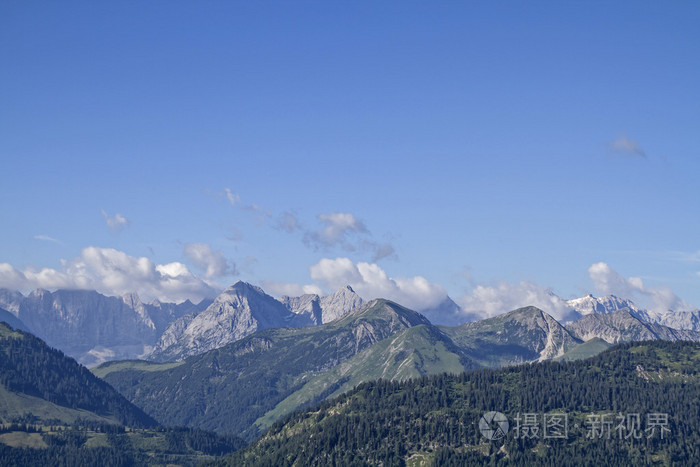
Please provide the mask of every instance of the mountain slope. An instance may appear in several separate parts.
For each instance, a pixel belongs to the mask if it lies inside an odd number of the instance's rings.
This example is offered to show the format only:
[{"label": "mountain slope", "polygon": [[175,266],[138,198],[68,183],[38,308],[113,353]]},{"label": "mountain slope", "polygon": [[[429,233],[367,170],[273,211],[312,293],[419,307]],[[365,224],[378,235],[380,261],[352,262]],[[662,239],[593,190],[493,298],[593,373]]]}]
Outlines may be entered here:
[{"label": "mountain slope", "polygon": [[233,343],[206,353],[188,358],[181,365],[161,370],[146,371],[135,362],[131,368],[127,362],[108,363],[94,370],[134,403],[167,424],[192,426],[237,434],[242,433],[250,438],[257,433],[253,423],[285,398],[302,387],[307,380],[334,367],[382,340],[407,328],[431,324],[422,315],[385,300],[377,300],[366,304],[331,323],[314,327],[266,329],[259,331]]},{"label": "mountain slope", "polygon": [[29,333],[15,330],[0,322],[0,393],[0,418],[7,421],[30,414],[36,417],[56,418],[72,422],[78,417],[111,422],[128,426],[151,427],[158,425],[155,421],[129,402],[106,383],[94,376],[91,372]]},{"label": "mountain slope", "polygon": [[[335,399],[287,416],[245,449],[221,461],[217,465],[243,466],[262,465],[428,465],[443,466],[482,465],[696,465],[700,434],[700,344],[656,341],[618,346],[588,360],[564,363],[548,362],[510,367],[505,369],[472,371],[456,375],[441,375],[399,382],[381,381],[368,382]],[[501,411],[509,425],[501,425],[503,437],[489,440],[485,436],[494,424],[483,421],[490,411]],[[611,436],[591,434],[592,416],[610,413]],[[622,424],[615,417],[618,413],[640,417],[640,425]],[[655,428],[649,415],[668,415]],[[556,417],[560,425],[546,425],[544,414]],[[534,425],[526,425],[526,413],[535,416]],[[545,439],[543,426],[549,426],[550,437]],[[662,437],[661,427],[667,430]]]},{"label": "mountain slope", "polygon": [[547,360],[563,354],[569,349],[580,343],[576,338],[552,317],[536,307],[526,307],[495,317],[454,327],[440,326],[446,335],[472,359],[483,366],[495,367],[537,360]]},{"label": "mountain slope", "polygon": [[684,340],[700,341],[700,333],[693,331],[683,331],[674,329],[658,324],[646,322],[633,315],[629,309],[622,309],[606,314],[590,314],[575,322],[569,324],[567,328],[571,334],[584,341],[597,337],[602,339],[611,344],[625,342],[656,339],[673,341]]},{"label": "mountain slope", "polygon": [[17,316],[19,312],[19,308],[22,301],[23,301],[24,297],[20,292],[4,288],[0,288],[0,308],[4,309]]}]

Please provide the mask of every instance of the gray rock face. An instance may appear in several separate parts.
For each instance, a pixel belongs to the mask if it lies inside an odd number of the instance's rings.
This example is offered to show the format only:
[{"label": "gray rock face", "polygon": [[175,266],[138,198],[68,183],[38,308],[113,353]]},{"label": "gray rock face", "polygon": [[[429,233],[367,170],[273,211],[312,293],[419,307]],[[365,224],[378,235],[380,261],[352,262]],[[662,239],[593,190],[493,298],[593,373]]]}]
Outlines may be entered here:
[{"label": "gray rock face", "polygon": [[568,330],[578,338],[584,341],[597,337],[602,339],[611,344],[643,340],[668,340],[672,341],[683,340],[700,341],[700,333],[693,331],[686,331],[674,329],[659,324],[646,322],[635,316],[627,308],[604,314],[590,314],[567,326]]},{"label": "gray rock face", "polygon": [[312,321],[314,325],[325,324],[340,318],[364,303],[361,297],[355,293],[353,289],[349,286],[345,286],[333,293],[322,297],[315,294],[307,294],[297,297],[282,296],[279,301],[288,309],[295,314],[306,316]]},{"label": "gray rock face", "polygon": [[172,323],[148,358],[154,360],[181,360],[189,356],[200,354],[236,341],[260,329],[304,326],[314,324],[309,316],[292,313],[279,301],[268,295],[258,287],[240,281],[221,293],[207,309],[193,316],[188,315]]},{"label": "gray rock face", "polygon": [[282,296],[279,301],[290,311],[298,315],[307,316],[314,325],[323,324],[323,313],[321,308],[320,297],[315,294],[304,294],[304,295],[297,297]]},{"label": "gray rock face", "polygon": [[344,316],[351,311],[357,308],[363,304],[362,298],[354,292],[350,286],[346,286],[331,294],[320,298],[320,307],[322,311],[322,323],[328,323],[336,320]]}]

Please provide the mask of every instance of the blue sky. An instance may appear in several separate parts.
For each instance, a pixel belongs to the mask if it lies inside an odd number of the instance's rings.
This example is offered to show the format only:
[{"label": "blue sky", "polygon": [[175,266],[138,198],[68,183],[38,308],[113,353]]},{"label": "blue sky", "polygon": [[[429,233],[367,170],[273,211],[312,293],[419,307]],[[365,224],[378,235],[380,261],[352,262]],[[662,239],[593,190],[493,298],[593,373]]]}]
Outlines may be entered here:
[{"label": "blue sky", "polygon": [[694,2],[318,2],[5,2],[0,3],[0,217],[0,288],[87,287],[118,294],[131,287],[147,298],[175,299],[199,298],[242,278],[275,293],[328,290],[348,281],[366,295],[387,295],[417,307],[430,305],[447,292],[467,309],[498,309],[541,298],[549,290],[566,299],[590,292],[625,294],[651,307],[700,307],[700,198],[697,194],[700,138],[700,6]]}]

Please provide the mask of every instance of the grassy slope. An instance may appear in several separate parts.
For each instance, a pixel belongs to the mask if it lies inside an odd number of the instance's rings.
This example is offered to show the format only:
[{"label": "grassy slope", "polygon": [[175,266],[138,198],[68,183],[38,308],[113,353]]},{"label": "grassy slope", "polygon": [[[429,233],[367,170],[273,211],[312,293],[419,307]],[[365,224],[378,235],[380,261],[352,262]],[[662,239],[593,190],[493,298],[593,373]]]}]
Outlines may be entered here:
[{"label": "grassy slope", "polygon": [[34,396],[9,391],[0,383],[0,423],[8,423],[13,420],[31,415],[43,420],[54,419],[59,420],[66,424],[72,424],[79,418],[104,423],[119,424],[118,420],[113,417],[103,417],[89,411],[64,407]]},{"label": "grassy slope", "polygon": [[585,359],[596,355],[610,348],[612,345],[599,338],[593,338],[569,350],[563,355],[554,359],[556,361],[572,361]]},{"label": "grassy slope", "polygon": [[103,379],[111,373],[127,370],[133,370],[149,372],[157,372],[167,370],[181,365],[185,362],[160,363],[156,363],[139,360],[126,360],[122,361],[107,362],[91,369],[92,373],[96,376]]}]

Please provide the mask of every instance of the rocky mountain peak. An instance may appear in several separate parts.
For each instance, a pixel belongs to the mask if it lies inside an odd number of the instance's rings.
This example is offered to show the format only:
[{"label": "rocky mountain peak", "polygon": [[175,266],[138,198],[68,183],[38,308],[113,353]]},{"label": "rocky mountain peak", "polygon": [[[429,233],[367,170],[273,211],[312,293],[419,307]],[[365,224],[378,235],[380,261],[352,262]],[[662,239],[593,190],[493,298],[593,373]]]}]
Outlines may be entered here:
[{"label": "rocky mountain peak", "polygon": [[322,311],[322,323],[327,323],[338,319],[354,309],[360,306],[365,302],[349,285],[339,288],[336,292],[325,296],[320,299],[320,307]]}]

